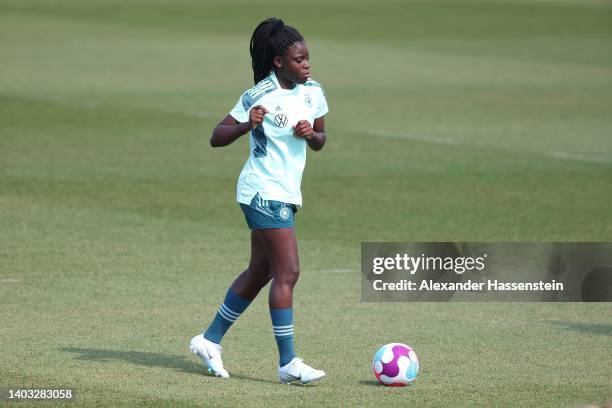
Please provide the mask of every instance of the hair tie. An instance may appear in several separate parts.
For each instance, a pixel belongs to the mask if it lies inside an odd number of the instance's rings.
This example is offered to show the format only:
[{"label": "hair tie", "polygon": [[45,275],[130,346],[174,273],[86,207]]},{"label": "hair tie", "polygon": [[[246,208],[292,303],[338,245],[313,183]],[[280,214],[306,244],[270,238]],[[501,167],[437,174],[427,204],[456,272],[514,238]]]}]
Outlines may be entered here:
[{"label": "hair tie", "polygon": [[273,36],[280,30],[284,27],[284,22],[280,19],[278,19],[274,24],[271,31],[271,36]]}]

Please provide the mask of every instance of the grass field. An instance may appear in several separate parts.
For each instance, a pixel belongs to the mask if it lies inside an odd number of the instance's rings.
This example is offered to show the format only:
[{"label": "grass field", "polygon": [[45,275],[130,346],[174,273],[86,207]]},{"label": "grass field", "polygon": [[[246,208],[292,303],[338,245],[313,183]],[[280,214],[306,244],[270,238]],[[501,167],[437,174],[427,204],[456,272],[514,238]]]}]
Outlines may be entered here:
[{"label": "grass field", "polygon": [[[582,403],[602,403],[612,397],[612,308],[610,304],[444,303],[360,303],[359,250],[361,241],[612,241],[612,5],[609,1],[569,0],[357,2],[228,1],[215,3],[191,1],[0,1],[0,387],[73,387],[80,405],[269,406],[315,405],[447,407],[572,407]],[[277,354],[264,295],[259,297],[224,339],[224,361],[233,378],[225,381],[205,376],[201,364],[186,350],[189,339],[208,325],[232,279],[248,262],[249,234],[235,199],[235,182],[249,150],[246,137],[224,150],[208,146],[210,131],[252,83],[247,43],[257,22],[274,14],[302,31],[311,49],[313,78],[324,84],[331,111],[327,117],[328,144],[321,153],[310,152],[303,182],[304,205],[297,222],[302,272],[295,299],[297,348],[306,361],[327,371],[329,378],[313,387],[280,386],[275,373]],[[405,390],[376,386],[369,361],[380,344],[399,340],[413,346],[422,361],[418,382]]]}]

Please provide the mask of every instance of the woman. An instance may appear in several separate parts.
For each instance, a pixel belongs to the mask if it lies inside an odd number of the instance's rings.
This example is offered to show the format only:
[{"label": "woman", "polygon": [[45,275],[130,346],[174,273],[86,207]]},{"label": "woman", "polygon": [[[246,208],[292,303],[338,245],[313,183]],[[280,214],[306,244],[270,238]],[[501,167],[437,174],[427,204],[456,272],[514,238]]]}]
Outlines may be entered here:
[{"label": "woman", "polygon": [[211,146],[218,147],[229,145],[241,136],[250,132],[250,155],[238,179],[237,198],[251,232],[251,256],[248,268],[232,283],[213,321],[204,333],[193,338],[190,344],[190,350],[200,356],[211,372],[220,377],[229,377],[222,363],[220,342],[226,332],[266,284],[270,281],[269,304],[273,329],[279,352],[278,378],[284,383],[298,382],[305,384],[321,379],[326,373],[308,366],[295,354],[293,334],[293,290],[300,273],[297,243],[294,227],[294,216],[302,202],[300,187],[306,156],[307,146],[316,151],[325,145],[324,115],[329,112],[322,87],[310,78],[309,50],[298,30],[284,24],[282,20],[271,18],[259,23],[252,36],[250,46],[255,86],[244,93],[228,116],[217,125],[211,137]]}]

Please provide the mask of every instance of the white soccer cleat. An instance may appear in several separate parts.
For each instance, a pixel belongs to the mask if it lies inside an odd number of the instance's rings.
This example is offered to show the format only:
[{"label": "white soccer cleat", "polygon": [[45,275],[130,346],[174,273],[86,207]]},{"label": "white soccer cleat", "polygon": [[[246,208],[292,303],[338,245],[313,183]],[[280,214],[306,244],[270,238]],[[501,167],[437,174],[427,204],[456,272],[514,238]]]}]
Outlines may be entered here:
[{"label": "white soccer cleat", "polygon": [[294,382],[298,382],[302,384],[307,384],[319,380],[325,376],[325,372],[313,368],[304,363],[301,358],[295,357],[285,366],[278,368],[278,373],[280,381],[285,384],[289,384]]},{"label": "white soccer cleat", "polygon": [[208,367],[208,371],[216,376],[225,378],[229,377],[228,372],[224,369],[221,357],[222,347],[219,345],[204,338],[202,334],[200,334],[192,338],[189,346],[189,350],[201,357],[204,363]]}]

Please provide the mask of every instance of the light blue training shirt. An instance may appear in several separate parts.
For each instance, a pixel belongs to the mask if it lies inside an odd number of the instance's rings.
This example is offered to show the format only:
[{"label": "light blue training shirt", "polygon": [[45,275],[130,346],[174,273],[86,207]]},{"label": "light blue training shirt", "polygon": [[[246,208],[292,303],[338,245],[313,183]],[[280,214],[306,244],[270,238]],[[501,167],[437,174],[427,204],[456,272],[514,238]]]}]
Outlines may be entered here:
[{"label": "light blue training shirt", "polygon": [[275,200],[302,206],[300,186],[306,159],[307,143],[305,139],[296,137],[293,132],[293,128],[299,120],[307,120],[313,126],[314,120],[323,116],[329,111],[323,89],[320,84],[310,78],[303,84],[297,84],[291,89],[281,88],[273,70],[268,76],[242,95],[230,113],[237,121],[243,123],[248,121],[251,108],[258,105],[264,106],[268,111],[262,124],[250,131],[250,154],[240,174],[237,185],[237,202],[249,205],[257,192],[265,200]]}]

